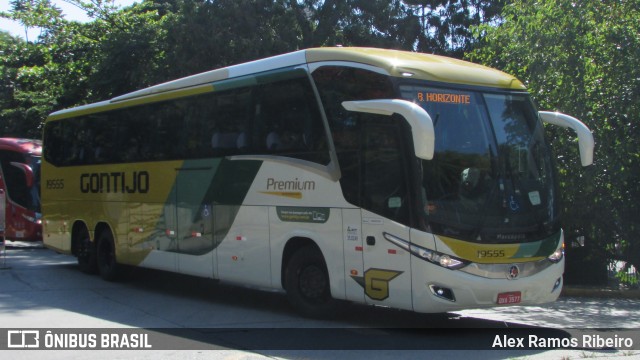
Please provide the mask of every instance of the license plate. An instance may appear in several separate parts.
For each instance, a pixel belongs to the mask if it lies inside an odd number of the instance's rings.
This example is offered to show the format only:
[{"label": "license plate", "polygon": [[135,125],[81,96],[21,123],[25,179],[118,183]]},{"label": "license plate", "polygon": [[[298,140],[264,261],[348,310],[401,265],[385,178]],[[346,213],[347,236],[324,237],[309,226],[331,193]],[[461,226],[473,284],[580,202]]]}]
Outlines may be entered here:
[{"label": "license plate", "polygon": [[502,293],[498,294],[497,300],[497,304],[501,305],[512,304],[520,303],[521,301],[521,293],[522,292],[519,291],[515,292],[510,292]]}]

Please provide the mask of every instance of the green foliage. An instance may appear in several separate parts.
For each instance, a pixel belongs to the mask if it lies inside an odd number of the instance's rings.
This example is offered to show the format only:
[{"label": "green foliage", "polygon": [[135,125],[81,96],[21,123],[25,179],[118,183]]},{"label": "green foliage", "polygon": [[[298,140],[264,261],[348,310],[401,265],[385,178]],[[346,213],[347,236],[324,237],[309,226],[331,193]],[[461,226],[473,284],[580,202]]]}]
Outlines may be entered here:
[{"label": "green foliage", "polygon": [[624,271],[620,271],[615,275],[616,279],[627,286],[636,286],[639,284],[639,280],[637,274],[632,274],[628,272],[623,270]]},{"label": "green foliage", "polygon": [[61,10],[53,5],[50,0],[10,0],[11,10],[9,13],[1,13],[0,17],[8,18],[17,21],[25,27],[25,35],[28,43],[28,37],[27,32],[29,28],[54,28],[60,25],[61,21],[62,21]]},{"label": "green foliage", "polygon": [[50,112],[53,108],[55,100],[51,93],[50,83],[45,79],[54,70],[46,63],[49,56],[47,49],[34,47],[23,41],[3,34],[0,52],[3,56],[0,61],[0,108],[0,116],[3,120],[0,124],[0,130],[4,134],[14,136],[24,135],[29,136],[39,136],[39,128],[42,121],[42,114]]},{"label": "green foliage", "polygon": [[500,26],[483,25],[475,28],[475,35],[482,39],[477,49],[468,55],[470,59],[505,70],[524,80],[542,108],[562,111],[580,118],[593,130],[596,141],[596,165],[589,169],[580,169],[574,135],[563,130],[549,129],[548,134],[559,155],[560,183],[564,199],[565,225],[569,242],[574,236],[585,235],[590,248],[590,258],[621,259],[638,267],[640,263],[640,224],[638,220],[640,192],[640,147],[637,140],[640,136],[640,69],[637,65],[640,59],[640,0],[599,1],[542,0],[536,1],[516,0],[504,8],[504,19]]},{"label": "green foliage", "polygon": [[98,101],[164,81],[220,67],[309,47],[341,45],[370,46],[418,50],[457,55],[469,42],[448,39],[464,39],[467,26],[494,18],[500,3],[474,0],[442,1],[358,0],[144,0],[128,8],[118,9],[111,0],[64,0],[82,9],[94,20],[88,23],[67,22],[50,0],[12,0],[10,12],[0,13],[0,17],[16,20],[28,28],[40,28],[40,37],[26,41],[3,34],[0,38],[0,50],[3,54],[0,64],[0,127],[5,135],[38,137],[41,124],[49,112],[76,105]]},{"label": "green foliage", "polygon": [[493,24],[499,19],[501,10],[504,5],[505,0],[460,0],[456,1],[442,0],[405,0],[404,2],[412,8],[412,16],[418,19],[421,28],[417,35],[416,50],[424,52],[435,52],[457,57],[461,57],[472,48],[475,42],[470,29],[481,24]]}]

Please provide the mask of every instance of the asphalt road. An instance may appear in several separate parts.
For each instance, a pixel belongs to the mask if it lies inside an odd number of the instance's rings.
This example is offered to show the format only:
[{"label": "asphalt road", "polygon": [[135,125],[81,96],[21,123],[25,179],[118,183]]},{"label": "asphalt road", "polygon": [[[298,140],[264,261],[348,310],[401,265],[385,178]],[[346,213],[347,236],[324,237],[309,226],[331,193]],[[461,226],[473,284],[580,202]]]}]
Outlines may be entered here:
[{"label": "asphalt road", "polygon": [[[36,329],[41,332],[66,333],[103,333],[146,333],[152,344],[152,350],[1,350],[0,358],[13,359],[110,359],[117,358],[156,359],[160,358],[217,359],[262,359],[267,358],[300,359],[368,358],[377,359],[420,358],[473,359],[558,359],[603,358],[640,359],[640,300],[567,297],[547,306],[470,310],[446,314],[430,315],[348,304],[343,304],[334,318],[321,320],[303,319],[290,308],[283,294],[266,292],[223,284],[210,280],[142,269],[131,269],[126,281],[116,283],[104,282],[99,277],[83,274],[77,269],[75,258],[54,253],[37,244],[7,242],[6,260],[0,257],[0,266],[5,264],[6,269],[0,270],[0,330],[0,349],[7,332],[19,329]],[[538,341],[551,340],[566,341],[570,348],[552,350],[531,348],[531,335]],[[617,346],[597,346],[608,339]],[[623,341],[633,341],[633,346],[627,347]],[[501,350],[487,350],[492,347],[505,347]],[[584,347],[584,339],[593,342]]]}]

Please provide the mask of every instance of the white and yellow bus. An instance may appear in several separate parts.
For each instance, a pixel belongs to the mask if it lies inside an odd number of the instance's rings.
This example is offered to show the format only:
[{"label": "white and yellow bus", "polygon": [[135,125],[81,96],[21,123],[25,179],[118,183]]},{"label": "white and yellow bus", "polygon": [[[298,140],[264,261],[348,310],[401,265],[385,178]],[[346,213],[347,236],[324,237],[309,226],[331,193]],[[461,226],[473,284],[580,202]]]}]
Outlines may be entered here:
[{"label": "white and yellow bus", "polygon": [[564,265],[562,232],[559,221],[558,193],[550,151],[543,134],[543,121],[577,131],[583,166],[592,163],[593,138],[582,122],[561,113],[537,112],[523,84],[510,75],[485,67],[445,57],[389,50],[345,47],[309,49],[220,69],[161,84],[93,104],[53,113],[45,123],[42,174],[42,199],[45,245],[57,251],[75,255],[83,272],[98,272],[105,280],[115,280],[124,264],[189,274],[258,288],[283,290],[295,308],[307,315],[325,315],[338,299],[423,312],[436,312],[514,304],[537,304],[556,300],[561,290]]}]

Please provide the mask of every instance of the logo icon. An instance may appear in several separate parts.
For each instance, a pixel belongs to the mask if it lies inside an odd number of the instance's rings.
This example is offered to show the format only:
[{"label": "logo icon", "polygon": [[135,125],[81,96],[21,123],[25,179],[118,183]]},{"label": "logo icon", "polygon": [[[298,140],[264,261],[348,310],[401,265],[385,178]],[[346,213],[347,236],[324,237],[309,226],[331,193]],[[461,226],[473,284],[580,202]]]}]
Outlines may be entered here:
[{"label": "logo icon", "polygon": [[39,330],[8,330],[7,335],[8,336],[7,340],[8,348],[39,348]]},{"label": "logo icon", "polygon": [[367,296],[372,299],[381,301],[387,299],[389,296],[389,282],[404,272],[398,271],[372,268],[365,271],[365,272],[363,277],[351,276],[359,285],[363,287]]},{"label": "logo icon", "polygon": [[509,279],[513,280],[519,277],[519,269],[516,265],[512,265],[509,270],[507,276]]}]

